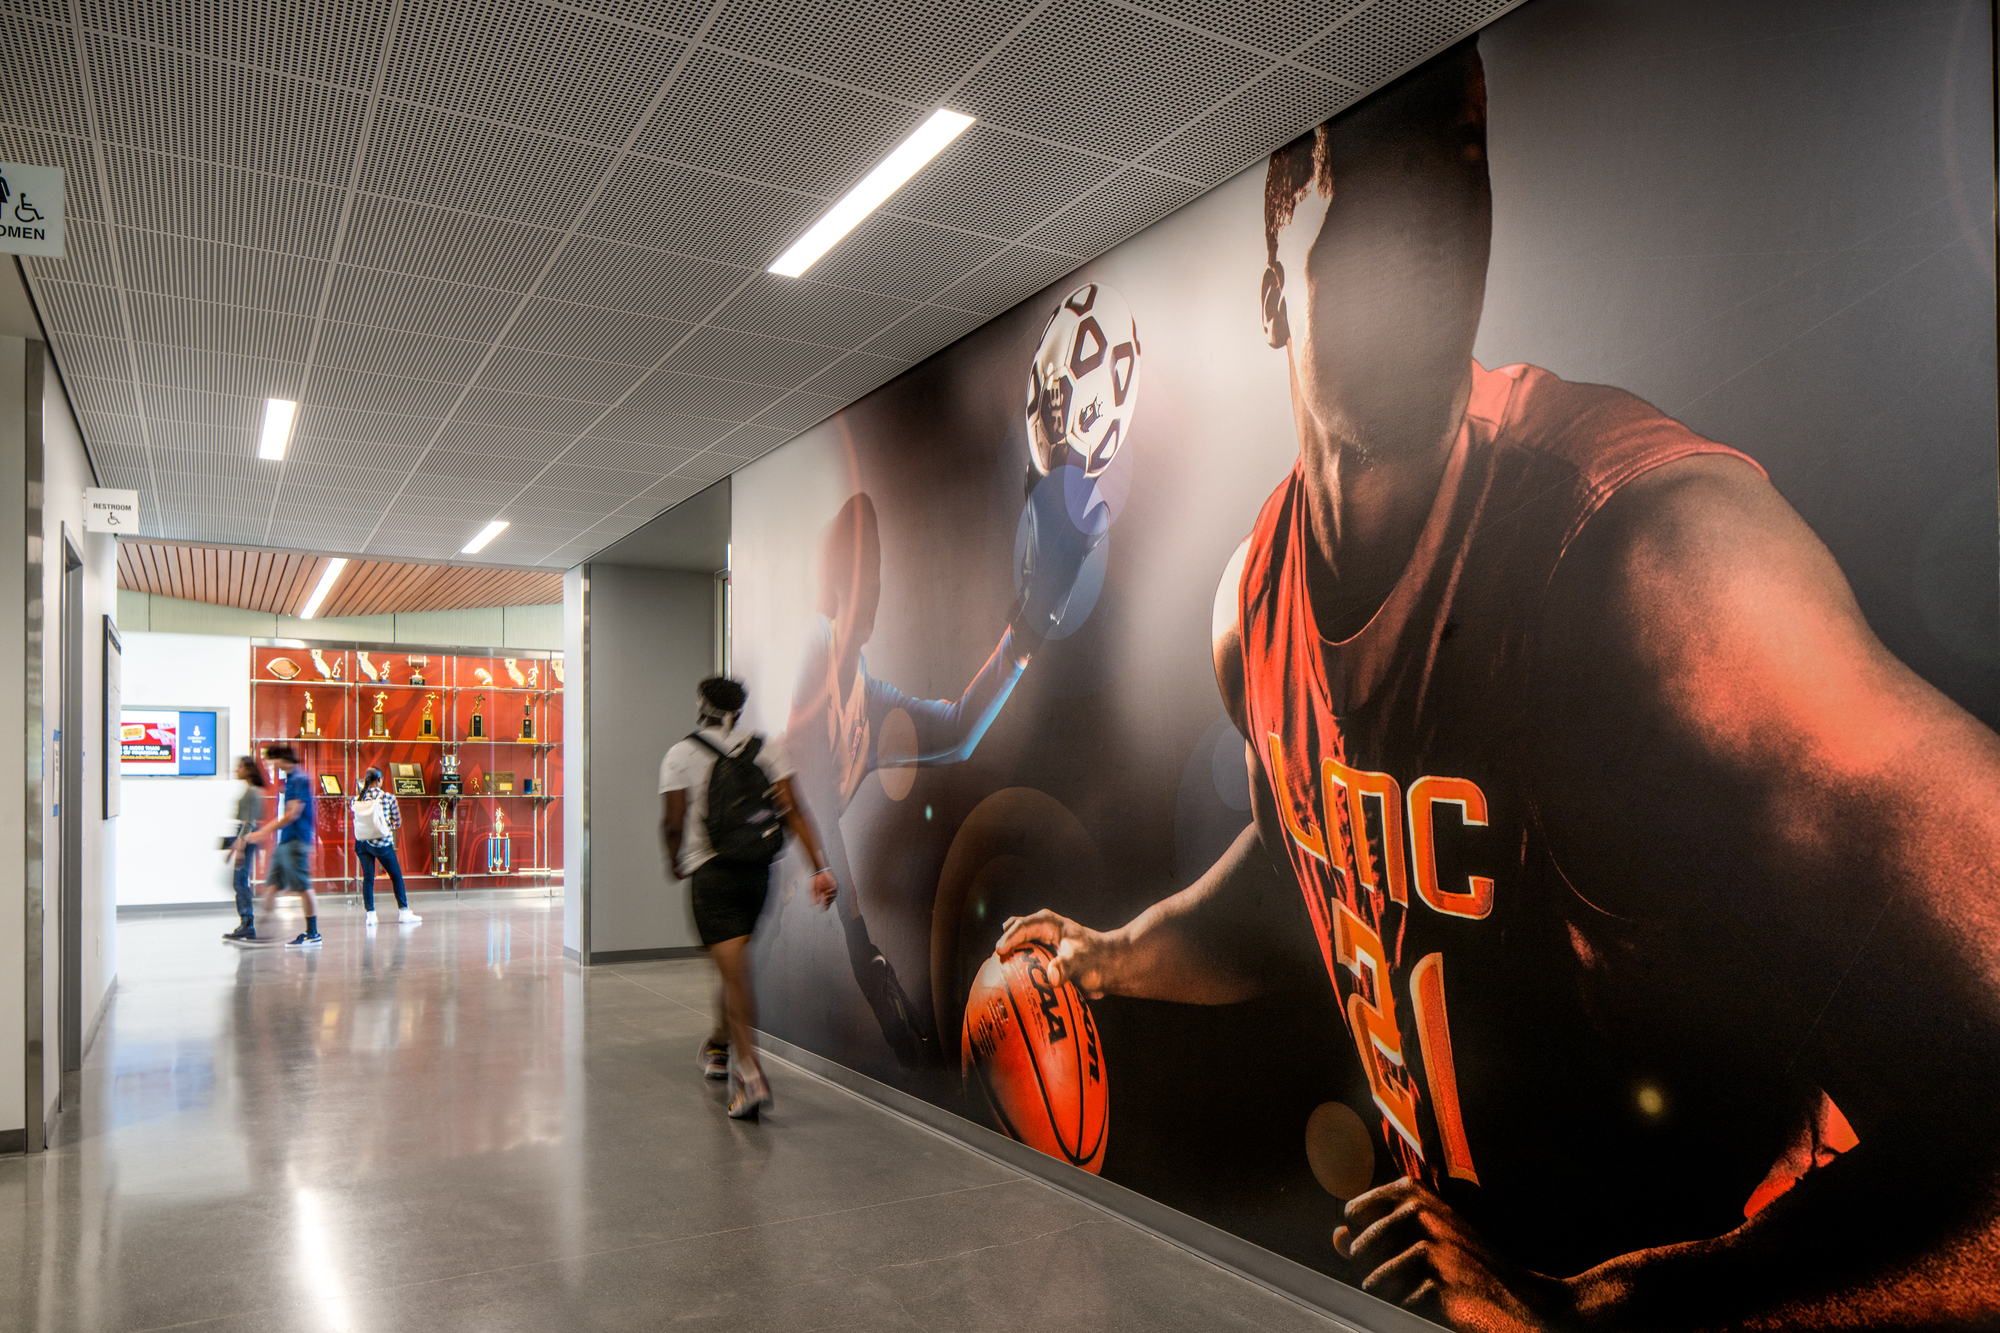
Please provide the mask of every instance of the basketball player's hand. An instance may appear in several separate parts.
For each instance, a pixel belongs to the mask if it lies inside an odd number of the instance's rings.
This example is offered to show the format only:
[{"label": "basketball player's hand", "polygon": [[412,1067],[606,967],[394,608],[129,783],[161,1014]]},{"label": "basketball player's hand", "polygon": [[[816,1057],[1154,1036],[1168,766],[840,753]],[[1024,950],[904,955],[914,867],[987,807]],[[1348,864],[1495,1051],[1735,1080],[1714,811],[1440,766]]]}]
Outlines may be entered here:
[{"label": "basketball player's hand", "polygon": [[1502,1260],[1451,1208],[1422,1186],[1406,1178],[1359,1195],[1345,1206],[1345,1224],[1333,1231],[1333,1247],[1363,1275],[1363,1290],[1457,1329],[1494,1333],[1537,1330],[1567,1324],[1568,1290],[1565,1283]]},{"label": "basketball player's hand", "polygon": [[816,903],[823,911],[831,907],[836,899],[838,887],[837,880],[830,867],[815,872],[811,882],[812,893]]},{"label": "basketball player's hand", "polygon": [[1035,941],[1046,945],[1056,954],[1047,969],[1051,982],[1058,986],[1068,980],[1092,1000],[1099,999],[1113,987],[1115,950],[1111,936],[1085,927],[1045,909],[1027,916],[1007,919],[994,953],[1003,958]]}]

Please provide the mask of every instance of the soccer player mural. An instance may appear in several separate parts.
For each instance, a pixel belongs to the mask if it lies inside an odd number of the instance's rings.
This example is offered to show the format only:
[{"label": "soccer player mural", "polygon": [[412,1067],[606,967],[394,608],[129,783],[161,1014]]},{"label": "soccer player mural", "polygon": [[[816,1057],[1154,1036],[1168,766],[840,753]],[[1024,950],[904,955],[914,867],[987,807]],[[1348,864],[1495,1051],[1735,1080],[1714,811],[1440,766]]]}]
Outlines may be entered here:
[{"label": "soccer player mural", "polygon": [[[1857,271],[1777,318],[1739,304],[1676,314],[1694,330],[1637,377],[1755,383],[1733,404],[1708,387],[1676,411],[1534,362],[1478,355],[1496,332],[1533,346],[1535,292],[1511,259],[1493,296],[1497,214],[1567,222],[1547,201],[1588,197],[1549,174],[1506,176],[1501,70],[1559,82],[1538,106],[1588,101],[1585,52],[1631,57],[1600,3],[1540,0],[1273,154],[1266,164],[843,414],[839,432],[790,447],[839,457],[830,474],[863,484],[880,562],[878,651],[915,685],[977,664],[971,608],[1006,597],[1004,553],[1018,535],[1020,457],[1046,458],[1032,412],[1038,329],[1080,283],[1122,293],[1144,331],[1149,396],[1097,494],[1124,517],[1097,549],[1087,625],[1041,644],[971,759],[844,800],[857,873],[902,884],[881,913],[934,983],[907,996],[938,1056],[905,1086],[1453,1328],[1992,1327],[2000,1312],[2000,816],[2000,585],[1990,216],[1990,122],[1954,106],[1991,107],[1984,10],[1915,19],[1891,5],[1856,7],[1925,89],[1950,81],[1931,118],[1882,126],[1878,164],[1945,144],[1934,190],[1832,254],[1780,260],[1774,288],[1822,283],[1830,261]],[[759,505],[861,508],[771,462],[739,482],[738,533]],[[1824,89],[1842,65],[1830,48],[1790,44],[1760,29],[1772,87]],[[1709,212],[1768,208],[1753,171],[1648,240],[1663,253],[1697,248]],[[737,593],[775,608],[801,545],[774,540]],[[1854,430],[1772,369],[1853,390]],[[738,659],[778,674],[787,656],[752,627]],[[1542,345],[1589,359],[1565,309]],[[1858,141],[1832,122],[1783,132],[1803,142]],[[1734,31],[1719,8],[1661,23]],[[1873,245],[1902,259],[1863,273]]]}]

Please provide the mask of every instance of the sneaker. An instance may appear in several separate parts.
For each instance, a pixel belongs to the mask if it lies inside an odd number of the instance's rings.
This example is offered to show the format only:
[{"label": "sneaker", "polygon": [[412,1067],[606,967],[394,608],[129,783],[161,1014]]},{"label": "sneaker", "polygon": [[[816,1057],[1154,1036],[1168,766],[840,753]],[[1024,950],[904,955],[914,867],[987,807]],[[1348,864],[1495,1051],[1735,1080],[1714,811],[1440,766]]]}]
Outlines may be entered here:
[{"label": "sneaker", "polygon": [[411,925],[420,924],[424,918],[406,907],[398,910],[398,925]]},{"label": "sneaker", "polygon": [[377,925],[377,913],[372,909],[366,911],[364,917],[364,927],[367,929],[374,929]]},{"label": "sneaker", "polygon": [[739,1120],[757,1120],[760,1111],[774,1105],[767,1081],[761,1074],[747,1078],[732,1062],[729,1072],[732,1095],[725,1111],[729,1118]]},{"label": "sneaker", "polygon": [[238,929],[223,934],[222,938],[226,941],[237,942],[254,941],[256,937],[255,929],[250,924],[239,924]]},{"label": "sneaker", "polygon": [[286,947],[296,949],[319,948],[323,942],[323,937],[317,933],[308,934],[302,933],[287,943]]},{"label": "sneaker", "polygon": [[728,1047],[726,1043],[717,1043],[710,1039],[705,1039],[698,1053],[698,1065],[706,1078],[712,1080],[722,1080],[728,1076]]}]

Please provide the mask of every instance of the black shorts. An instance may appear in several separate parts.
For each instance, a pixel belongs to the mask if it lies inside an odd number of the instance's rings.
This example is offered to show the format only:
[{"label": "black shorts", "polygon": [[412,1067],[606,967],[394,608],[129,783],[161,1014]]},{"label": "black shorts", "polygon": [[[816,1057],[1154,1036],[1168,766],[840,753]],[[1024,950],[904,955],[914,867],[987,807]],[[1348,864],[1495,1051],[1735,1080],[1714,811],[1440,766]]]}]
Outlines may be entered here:
[{"label": "black shorts", "polygon": [[769,865],[726,862],[717,857],[706,862],[694,871],[692,877],[692,907],[698,934],[704,947],[752,934],[764,907],[769,887]]}]

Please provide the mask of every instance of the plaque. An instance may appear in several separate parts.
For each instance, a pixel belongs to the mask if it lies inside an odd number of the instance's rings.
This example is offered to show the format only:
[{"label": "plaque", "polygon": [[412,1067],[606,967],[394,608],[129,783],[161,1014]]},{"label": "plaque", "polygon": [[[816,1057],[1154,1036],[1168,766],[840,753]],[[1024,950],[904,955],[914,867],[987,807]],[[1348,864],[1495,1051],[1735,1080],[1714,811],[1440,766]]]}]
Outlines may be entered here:
[{"label": "plaque", "polygon": [[522,722],[520,740],[525,741],[533,741],[535,737],[535,727],[532,708],[532,701],[525,701],[524,706],[524,716]]},{"label": "plaque", "polygon": [[468,738],[473,739],[484,739],[485,735],[483,714],[481,710],[486,697],[483,693],[475,697],[469,723]]},{"label": "plaque", "polygon": [[329,666],[323,655],[322,650],[315,648],[310,650],[309,656],[316,671],[322,680],[333,680],[337,675],[337,670]]},{"label": "plaque", "polygon": [[391,763],[393,790],[393,794],[400,796],[422,796],[426,794],[422,771],[416,763]]},{"label": "plaque", "polygon": [[303,739],[319,738],[322,734],[318,725],[311,694],[308,690],[304,695],[304,706],[302,713],[299,737]]},{"label": "plaque", "polygon": [[319,777],[322,794],[331,797],[338,797],[342,795],[339,779],[333,774],[323,774]]},{"label": "plaque", "polygon": [[436,722],[433,713],[433,705],[438,696],[434,693],[430,693],[425,696],[425,705],[421,725],[421,738],[435,739],[437,735]]},{"label": "plaque", "polygon": [[370,662],[368,651],[363,650],[356,653],[358,665],[370,681],[382,680],[383,672]]},{"label": "plaque", "polygon": [[530,795],[535,793],[535,784],[534,779],[530,777],[521,779],[521,791],[523,795]]},{"label": "plaque", "polygon": [[510,771],[504,771],[491,774],[489,780],[491,789],[495,794],[504,795],[513,795],[515,790],[515,774]]},{"label": "plaque", "polygon": [[385,692],[378,692],[368,734],[371,739],[387,739],[390,734],[388,729],[384,710],[387,696]]},{"label": "plaque", "polygon": [[503,665],[509,677],[517,688],[527,685],[527,680],[517,664],[517,659],[503,659]]},{"label": "plaque", "polygon": [[560,658],[551,660],[551,669],[559,686],[563,684],[565,680],[563,664]]}]

